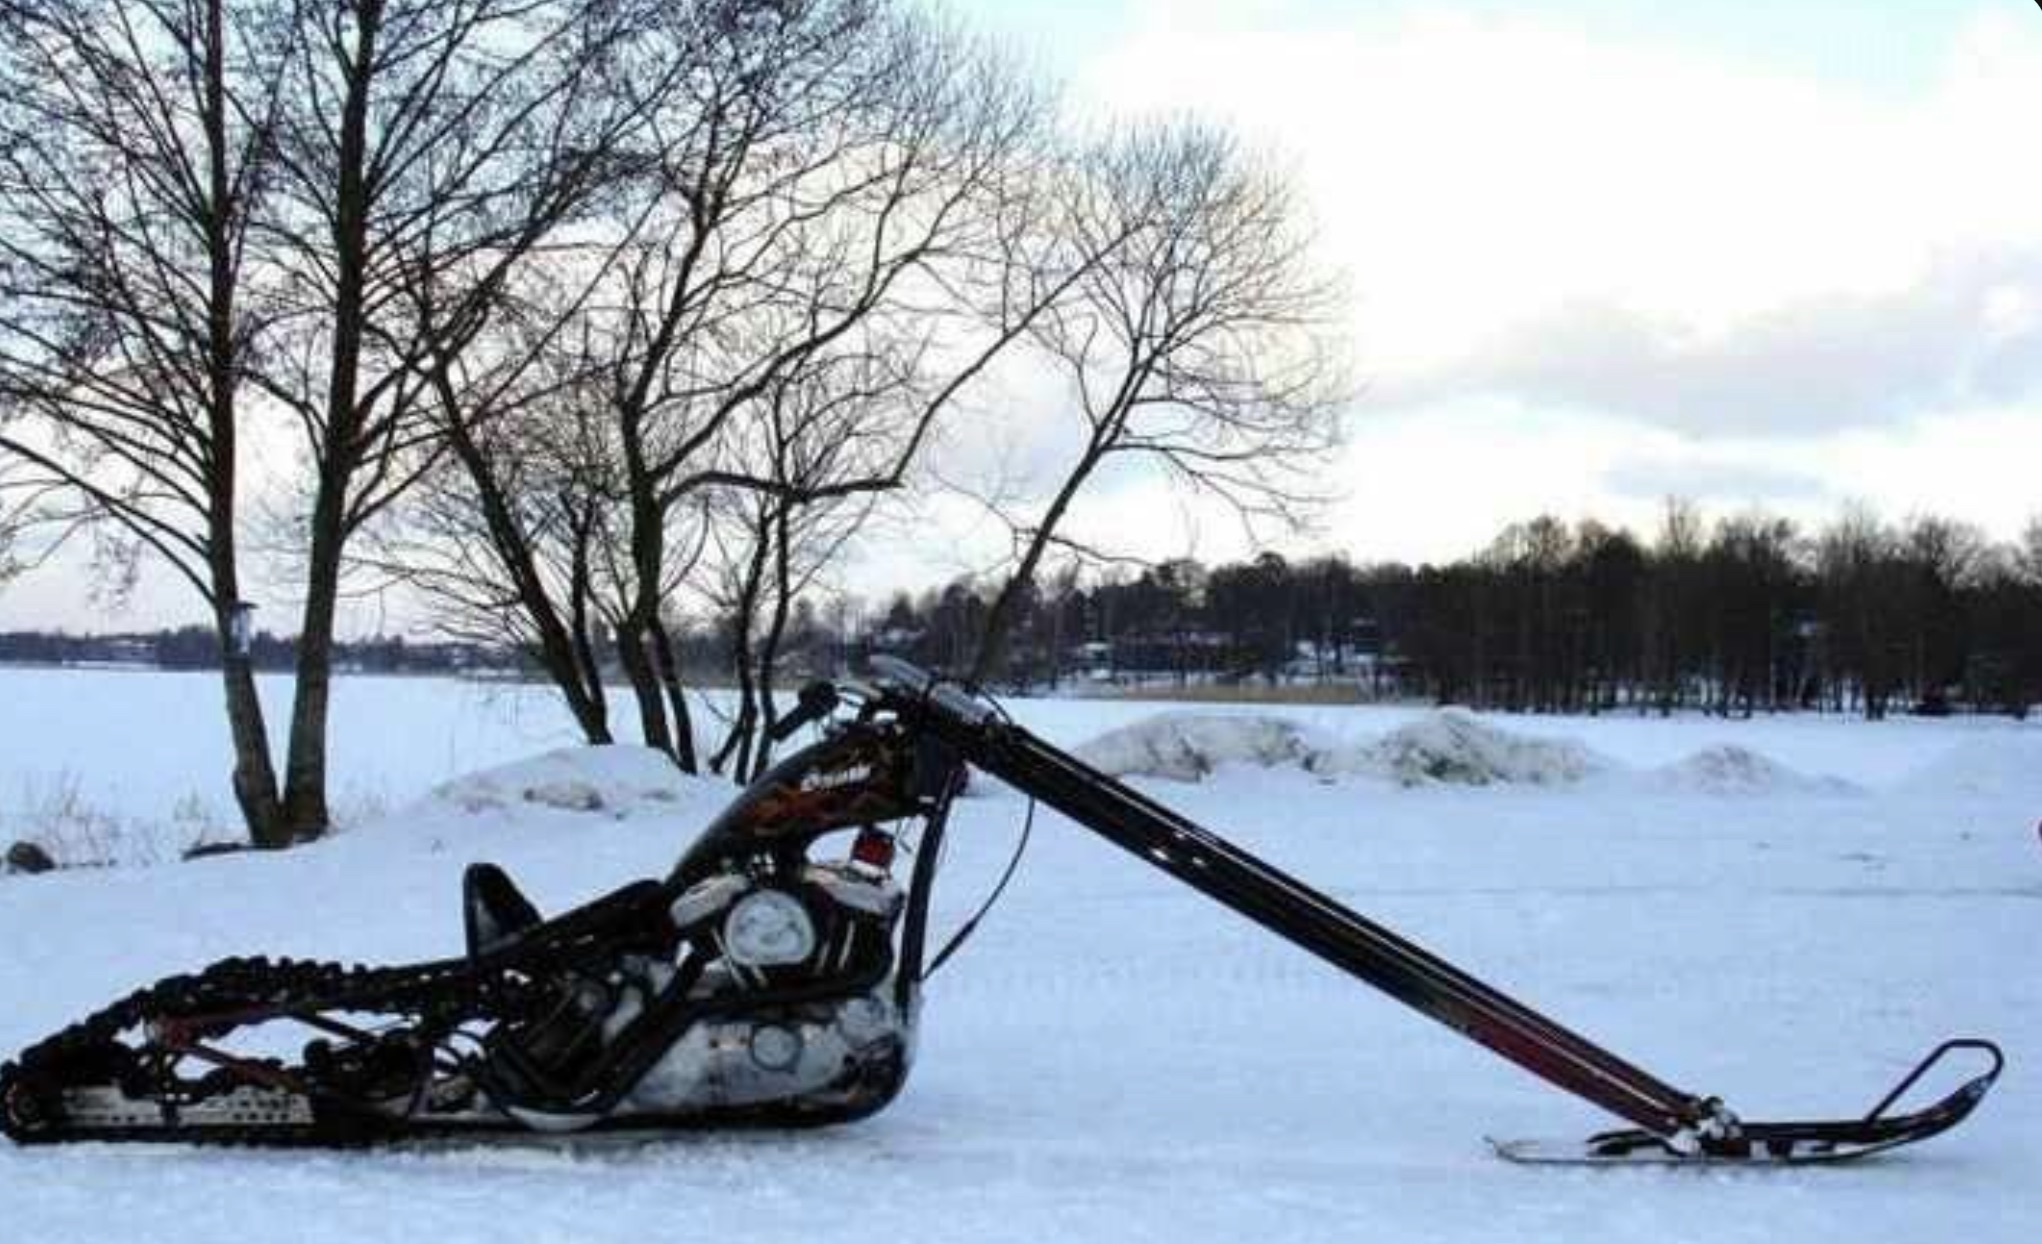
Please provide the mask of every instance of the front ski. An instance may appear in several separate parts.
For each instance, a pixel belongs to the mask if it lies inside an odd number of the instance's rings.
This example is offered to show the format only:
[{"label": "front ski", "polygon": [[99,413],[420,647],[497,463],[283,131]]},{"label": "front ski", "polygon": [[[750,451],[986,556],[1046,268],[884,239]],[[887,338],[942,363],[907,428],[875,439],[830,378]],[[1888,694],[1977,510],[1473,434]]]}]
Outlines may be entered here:
[{"label": "front ski", "polygon": [[[2005,1065],[2000,1049],[1989,1041],[1968,1038],[1946,1041],[1930,1053],[1863,1118],[1854,1120],[1745,1123],[1723,1114],[1724,1126],[1710,1134],[1665,1136],[1635,1128],[1598,1133],[1582,1141],[1487,1139],[1495,1155],[1515,1164],[1605,1167],[1628,1166],[1731,1166],[1740,1167],[1835,1164],[1857,1160],[1929,1139],[1961,1123],[1984,1098]],[[1931,1105],[1899,1115],[1886,1112],[1946,1055],[1964,1049],[1985,1055],[1988,1068]]]},{"label": "front ski", "polygon": [[[1581,1141],[1546,1138],[1505,1140],[1484,1137],[1495,1155],[1515,1165],[1598,1167],[1753,1167],[1831,1165],[1864,1158],[1926,1138],[1922,1136],[1897,1138],[1874,1144],[1849,1144],[1807,1141],[1778,1148],[1759,1146],[1740,1153],[1718,1152],[1702,1148],[1684,1149],[1648,1133],[1600,1134]],[[1609,1140],[1621,1136],[1622,1143],[1612,1145]]]}]

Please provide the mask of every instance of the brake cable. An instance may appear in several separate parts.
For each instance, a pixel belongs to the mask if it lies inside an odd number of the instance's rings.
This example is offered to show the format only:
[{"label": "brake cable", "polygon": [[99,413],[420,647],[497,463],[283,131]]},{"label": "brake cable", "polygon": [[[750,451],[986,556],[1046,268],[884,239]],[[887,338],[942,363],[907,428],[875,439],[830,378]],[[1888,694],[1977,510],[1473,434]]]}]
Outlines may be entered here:
[{"label": "brake cable", "polygon": [[997,882],[978,908],[957,930],[931,960],[920,979],[927,981],[953,955],[976,930],[980,923],[1000,899],[1016,872],[1030,841],[1038,801],[1030,795],[1022,827],[1013,852]]},{"label": "brake cable", "polygon": [[[1030,842],[1038,803],[1036,797],[1030,793],[1021,829],[1012,854],[997,881],[980,905],[945,943],[921,974],[921,979],[926,982],[965,943],[1001,898],[1015,875]],[[981,693],[979,697],[988,705],[999,720],[1011,723],[1013,719],[998,702]]]}]

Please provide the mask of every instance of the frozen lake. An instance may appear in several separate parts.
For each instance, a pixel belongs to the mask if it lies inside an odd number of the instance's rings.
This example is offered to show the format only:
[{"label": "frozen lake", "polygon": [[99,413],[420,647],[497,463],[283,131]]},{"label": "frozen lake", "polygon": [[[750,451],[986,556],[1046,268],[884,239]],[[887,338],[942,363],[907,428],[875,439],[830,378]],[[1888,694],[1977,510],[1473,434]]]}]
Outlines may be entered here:
[{"label": "frozen lake", "polygon": [[[237,824],[228,779],[228,744],[217,676],[206,672],[0,667],[0,833],[71,793],[95,812],[148,826],[165,824],[178,814],[228,828]],[[457,775],[580,740],[559,699],[541,685],[430,678],[355,676],[336,680],[332,705],[330,798],[343,821],[361,821],[401,807]],[[1578,739],[1619,760],[1640,764],[1668,763],[1711,743],[1761,742],[1765,753],[1800,770],[1834,775],[1875,788],[1901,784],[1972,738],[2042,738],[2042,723],[2023,725],[1997,720],[1931,722],[1903,719],[1873,724],[1838,718],[1792,717],[1744,722],[1691,717],[1662,720],[1625,715],[1597,719],[1506,717],[1513,731]],[[1121,700],[1015,700],[1009,707],[1022,722],[1067,745],[1174,706]],[[1282,716],[1338,738],[1374,735],[1423,714],[1420,708],[1216,705],[1194,707],[1199,714]],[[261,680],[269,724],[280,751],[289,705],[289,678],[278,676]],[[629,704],[618,688],[611,711],[621,736],[631,737]]]},{"label": "frozen lake", "polygon": [[[821,1133],[327,1155],[94,1146],[0,1153],[8,1241],[427,1238],[439,1244],[671,1240],[1320,1241],[1338,1238],[1465,1241],[2028,1241],[2042,1236],[2033,1160],[2042,1150],[2042,848],[2042,729],[2001,722],[1488,719],[1518,739],[1578,741],[1601,767],[1556,785],[1404,786],[1359,772],[1324,780],[1294,765],[1223,765],[1199,784],[1137,778],[1146,790],[1688,1089],[1719,1094],[1748,1117],[1856,1114],[1943,1036],[1996,1036],[2011,1064],[1995,1095],[1963,1129],[1901,1154],[1838,1170],[1593,1172],[1510,1168],[1487,1155],[1482,1136],[1580,1136],[1607,1120],[1046,814],[1014,889],[966,952],[931,983],[917,1070],[901,1100],[873,1121]],[[544,694],[423,680],[350,679],[337,689],[335,790],[395,811],[326,843],[280,855],[0,880],[0,1050],[11,1051],[145,981],[237,952],[388,961],[446,953],[459,942],[458,874],[472,858],[500,859],[549,911],[666,867],[729,790],[714,781],[680,782],[674,798],[587,814],[425,796],[456,774],[568,741]],[[215,690],[204,676],[5,670],[0,795],[68,772],[84,792],[140,816],[195,792],[223,803]],[[975,904],[1012,844],[1023,801],[994,785],[961,804],[940,909],[952,921]],[[1067,744],[1152,716],[1162,705],[1063,701],[1013,704],[1020,719]],[[1292,717],[1324,741],[1364,744],[1432,715],[1413,709],[1227,709]],[[1672,779],[1727,743],[1771,764],[1735,792]]]}]

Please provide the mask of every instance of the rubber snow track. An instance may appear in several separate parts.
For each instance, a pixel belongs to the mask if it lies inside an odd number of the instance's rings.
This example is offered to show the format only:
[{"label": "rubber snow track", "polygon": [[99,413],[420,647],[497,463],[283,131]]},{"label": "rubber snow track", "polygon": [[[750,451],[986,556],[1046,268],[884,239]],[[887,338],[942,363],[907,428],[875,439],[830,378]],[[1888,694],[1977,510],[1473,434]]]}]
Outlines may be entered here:
[{"label": "rubber snow track", "polygon": [[[8,1241],[429,1240],[436,1244],[578,1241],[1322,1241],[1327,1239],[1553,1241],[2026,1241],[2042,1237],[2032,1166],[2042,1139],[2042,849],[2042,730],[1992,733],[2007,781],[1939,786],[1888,763],[1901,750],[1929,764],[1978,742],[1958,724],[1905,748],[1864,727],[1872,760],[1852,766],[1854,731],[1698,723],[1693,728],[1581,724],[1596,749],[1660,763],[1722,740],[1857,781],[1866,793],[1717,796],[1588,782],[1563,789],[1401,790],[1382,782],[1318,783],[1303,773],[1222,770],[1196,786],[1152,782],[1145,788],[1670,1079],[1761,1117],[1859,1109],[1945,1033],[1999,1036],[2011,1066],[1990,1102],[1959,1132],[1855,1168],[1745,1171],[1519,1170],[1490,1156],[1483,1135],[1584,1135],[1611,1122],[1045,816],[1021,878],[971,946],[931,984],[917,1068],[901,1101],[871,1122],[824,1132],[304,1154],[151,1146],[0,1150],[0,1238]],[[383,962],[444,952],[458,943],[457,874],[470,858],[499,858],[549,911],[666,865],[722,794],[706,787],[626,820],[515,808],[468,813],[443,805],[290,856],[0,881],[0,1044],[10,1051],[150,978],[246,951]],[[996,789],[960,808],[944,906],[967,910],[1004,859],[1022,804]],[[1106,725],[1079,706],[1049,706],[1046,728],[1076,742]]]}]

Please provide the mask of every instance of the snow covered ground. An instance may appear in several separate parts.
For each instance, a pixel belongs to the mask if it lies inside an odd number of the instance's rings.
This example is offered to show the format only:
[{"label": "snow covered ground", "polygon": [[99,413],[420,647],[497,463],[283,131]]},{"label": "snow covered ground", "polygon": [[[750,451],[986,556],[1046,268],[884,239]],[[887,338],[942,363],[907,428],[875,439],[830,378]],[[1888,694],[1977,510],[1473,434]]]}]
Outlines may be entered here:
[{"label": "snow covered ground", "polygon": [[[1008,899],[931,986],[919,1063],[904,1097],[873,1121],[821,1133],[322,1155],[100,1146],[0,1152],[0,1241],[333,1241],[1228,1240],[2031,1240],[2042,1236],[2034,1163],[2042,1150],[2042,728],[2007,723],[1445,718],[1418,710],[1214,708],[1206,717],[1288,719],[1206,728],[1197,782],[1135,777],[1150,792],[1688,1088],[1718,1093],[1750,1117],[1861,1112],[1932,1043],[1953,1033],[1997,1036],[2011,1064],[1992,1100],[1960,1131],[1889,1158],[1839,1170],[1598,1172],[1514,1169],[1488,1156],[1481,1136],[1583,1135],[1605,1119],[1047,815]],[[626,748],[462,777],[568,741],[558,713],[534,692],[481,697],[459,684],[361,678],[340,687],[336,789],[354,792],[365,822],[326,844],[286,855],[0,879],[0,1050],[10,1051],[143,981],[235,952],[390,960],[445,952],[458,942],[457,877],[470,859],[498,859],[550,910],[667,865],[728,789],[671,775]],[[0,822],[23,790],[65,772],[83,800],[136,819],[219,793],[212,684],[177,675],[0,672]],[[994,785],[962,804],[942,904],[953,917],[974,904],[1009,850],[1024,804]],[[1070,746],[1127,725],[1174,748],[1154,705],[1041,702],[1012,705],[1023,722]],[[1459,757],[1574,757],[1564,774],[1538,762],[1482,786],[1382,764],[1310,765],[1311,756],[1429,758],[1442,745]]]}]

